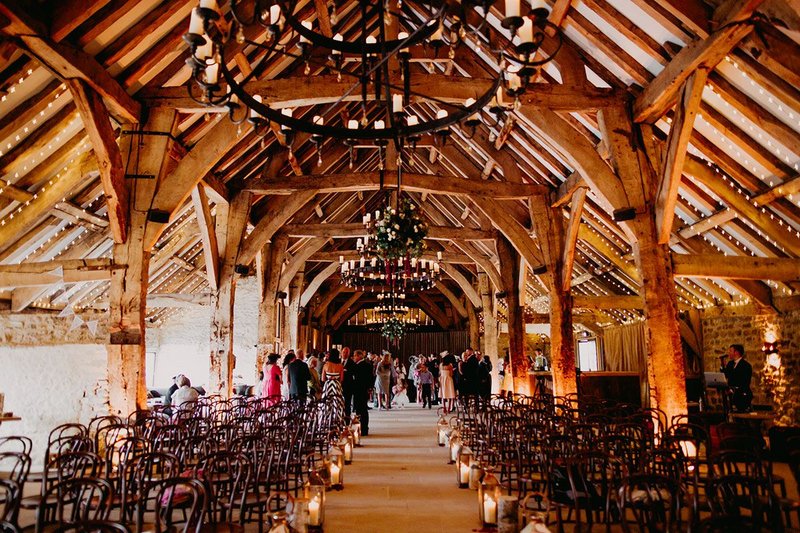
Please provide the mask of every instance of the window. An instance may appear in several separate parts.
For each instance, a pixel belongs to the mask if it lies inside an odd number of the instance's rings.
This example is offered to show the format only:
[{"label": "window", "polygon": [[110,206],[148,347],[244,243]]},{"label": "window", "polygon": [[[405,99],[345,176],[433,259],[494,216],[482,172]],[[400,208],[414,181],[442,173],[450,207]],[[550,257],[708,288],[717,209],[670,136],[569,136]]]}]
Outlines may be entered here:
[{"label": "window", "polygon": [[582,372],[593,371],[598,371],[599,369],[597,347],[597,340],[593,338],[591,339],[582,339],[578,341],[579,367]]}]

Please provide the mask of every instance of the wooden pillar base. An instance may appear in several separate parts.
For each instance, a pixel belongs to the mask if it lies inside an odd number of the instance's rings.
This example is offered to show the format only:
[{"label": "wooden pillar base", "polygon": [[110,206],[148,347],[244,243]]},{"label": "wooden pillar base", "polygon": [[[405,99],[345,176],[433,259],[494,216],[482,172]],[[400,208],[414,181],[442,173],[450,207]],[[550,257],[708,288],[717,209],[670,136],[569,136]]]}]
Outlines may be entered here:
[{"label": "wooden pillar base", "polygon": [[145,348],[144,343],[138,344],[107,344],[107,354],[109,403],[109,414],[125,417],[138,409],[147,409],[147,393],[145,383]]}]

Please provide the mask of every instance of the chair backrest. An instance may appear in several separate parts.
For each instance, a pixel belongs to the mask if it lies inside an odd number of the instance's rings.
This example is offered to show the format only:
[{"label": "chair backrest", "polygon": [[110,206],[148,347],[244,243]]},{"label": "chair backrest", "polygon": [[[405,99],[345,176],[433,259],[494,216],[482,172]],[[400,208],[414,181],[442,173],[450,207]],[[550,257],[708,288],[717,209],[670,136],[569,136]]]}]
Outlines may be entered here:
[{"label": "chair backrest", "polygon": [[3,472],[4,478],[9,479],[17,483],[21,486],[24,485],[30,470],[31,462],[30,456],[23,452],[4,451],[0,453],[0,472]]},{"label": "chair backrest", "polygon": [[22,485],[10,479],[0,479],[0,522],[5,522],[16,525],[22,492]]},{"label": "chair backrest", "polygon": [[154,508],[152,514],[153,533],[181,533],[198,532],[202,525],[206,502],[206,492],[203,482],[197,479],[182,477],[174,477],[155,481],[147,485],[136,514],[136,530],[141,532],[143,524],[148,523],[147,516],[149,511],[147,503],[154,502]]},{"label": "chair backrest", "polygon": [[782,529],[782,520],[775,496],[768,480],[745,475],[733,474],[709,479],[706,492],[709,504],[713,515],[738,516],[751,521],[755,530],[764,527],[772,531]]},{"label": "chair backrest", "polygon": [[108,426],[119,425],[123,423],[122,419],[118,416],[114,415],[106,415],[102,416],[99,416],[92,419],[87,426],[88,436],[93,439],[95,446],[95,452],[99,454],[103,452],[98,445],[98,437],[104,428]]},{"label": "chair backrest", "polygon": [[77,452],[67,452],[54,457],[48,465],[47,472],[55,472],[55,476],[52,476],[56,483],[68,479],[86,477],[94,477],[100,474],[101,460],[95,453],[87,451],[79,451]]},{"label": "chair backrest", "polygon": [[44,494],[43,501],[54,502],[54,505],[40,505],[37,512],[35,533],[41,533],[49,524],[57,524],[72,523],[89,520],[106,520],[112,507],[113,495],[113,486],[106,480],[97,478],[82,477],[78,478],[66,479],[49,488]]},{"label": "chair backrest", "polygon": [[87,520],[74,523],[62,524],[54,529],[52,533],[130,533],[129,527],[121,523],[105,520]]},{"label": "chair backrest", "polygon": [[160,480],[178,477],[182,468],[176,456],[168,453],[160,452],[146,452],[130,458],[125,464],[120,488],[121,500],[121,516],[129,516],[132,509],[141,503],[146,504],[142,500],[145,496],[145,491],[149,485]]},{"label": "chair backrest", "polygon": [[666,476],[650,473],[640,473],[628,476],[624,479],[619,491],[619,503],[621,519],[623,529],[627,531],[631,524],[635,524],[638,531],[656,532],[661,531],[673,531],[680,518],[681,506],[680,486],[679,482]]},{"label": "chair backrest", "polygon": [[229,502],[228,514],[230,519],[235,511],[240,511],[249,486],[251,482],[251,464],[245,455],[227,451],[221,451],[204,458],[199,465],[198,471],[202,472],[203,479],[210,491],[208,495],[209,501],[212,508],[221,500]]},{"label": "chair backrest", "polygon": [[754,477],[765,477],[765,472],[759,456],[754,451],[738,450],[722,450],[712,455],[709,461],[709,474],[716,477],[731,475],[742,475]]},{"label": "chair backrest", "polygon": [[32,451],[32,443],[31,439],[25,436],[8,436],[4,437],[0,437],[0,452],[17,452],[24,453],[30,456]]}]

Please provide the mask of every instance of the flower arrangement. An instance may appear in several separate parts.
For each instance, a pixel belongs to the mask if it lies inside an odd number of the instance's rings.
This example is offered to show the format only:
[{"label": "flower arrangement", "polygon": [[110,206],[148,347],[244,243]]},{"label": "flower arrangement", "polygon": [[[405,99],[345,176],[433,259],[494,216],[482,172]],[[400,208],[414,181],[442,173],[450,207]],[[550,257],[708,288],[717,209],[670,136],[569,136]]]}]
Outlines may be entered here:
[{"label": "flower arrangement", "polygon": [[392,316],[384,323],[381,329],[381,335],[391,340],[401,339],[405,331],[404,325],[396,316]]},{"label": "flower arrangement", "polygon": [[420,257],[425,249],[425,241],[428,231],[427,225],[423,220],[413,204],[405,200],[396,208],[387,208],[380,219],[376,221],[374,230],[376,247],[378,254],[385,259],[416,258]]}]

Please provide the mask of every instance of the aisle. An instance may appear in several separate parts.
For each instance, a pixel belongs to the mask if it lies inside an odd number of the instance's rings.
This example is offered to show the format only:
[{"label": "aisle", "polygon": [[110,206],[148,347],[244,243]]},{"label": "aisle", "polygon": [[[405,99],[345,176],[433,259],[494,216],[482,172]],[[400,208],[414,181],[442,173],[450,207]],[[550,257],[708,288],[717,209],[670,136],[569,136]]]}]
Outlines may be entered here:
[{"label": "aisle", "polygon": [[370,410],[370,435],[364,439],[365,447],[357,448],[354,463],[345,469],[345,490],[329,492],[325,533],[355,532],[360,533],[414,533],[429,532],[462,533],[480,529],[477,516],[476,492],[457,488],[454,468],[446,463],[446,450],[435,445],[436,410],[424,410],[413,405],[408,408],[388,411]]}]

